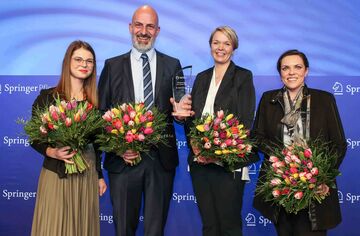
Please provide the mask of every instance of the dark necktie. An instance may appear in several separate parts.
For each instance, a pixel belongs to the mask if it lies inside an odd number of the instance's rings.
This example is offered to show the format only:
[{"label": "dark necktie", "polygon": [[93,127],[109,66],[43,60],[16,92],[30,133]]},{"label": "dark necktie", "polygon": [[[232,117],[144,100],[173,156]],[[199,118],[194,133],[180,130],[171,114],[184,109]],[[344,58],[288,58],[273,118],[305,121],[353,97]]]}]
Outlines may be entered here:
[{"label": "dark necktie", "polygon": [[141,57],[143,60],[142,66],[143,70],[143,77],[144,95],[144,104],[147,109],[151,109],[154,103],[153,100],[153,93],[151,75],[150,66],[147,54],[143,53],[141,56]]}]

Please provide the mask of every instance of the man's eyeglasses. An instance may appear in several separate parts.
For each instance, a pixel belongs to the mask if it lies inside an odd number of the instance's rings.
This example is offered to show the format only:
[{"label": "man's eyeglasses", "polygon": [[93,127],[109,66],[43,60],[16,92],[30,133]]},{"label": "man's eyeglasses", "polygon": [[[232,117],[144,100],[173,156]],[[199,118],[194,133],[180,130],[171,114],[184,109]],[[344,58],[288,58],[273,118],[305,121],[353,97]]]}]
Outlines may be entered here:
[{"label": "man's eyeglasses", "polygon": [[84,61],[87,66],[92,66],[94,65],[94,61],[93,59],[89,59],[85,60],[81,57],[74,57],[73,60],[79,65],[83,65],[83,63]]}]

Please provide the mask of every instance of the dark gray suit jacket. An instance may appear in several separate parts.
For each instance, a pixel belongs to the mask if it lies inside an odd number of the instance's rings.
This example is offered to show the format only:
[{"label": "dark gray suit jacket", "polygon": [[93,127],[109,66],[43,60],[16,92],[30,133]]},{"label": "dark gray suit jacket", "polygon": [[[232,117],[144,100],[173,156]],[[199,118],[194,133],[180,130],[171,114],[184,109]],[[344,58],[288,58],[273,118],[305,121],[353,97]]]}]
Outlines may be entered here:
[{"label": "dark gray suit jacket", "polygon": [[[173,123],[173,117],[171,116],[172,106],[169,100],[172,95],[172,78],[181,68],[179,60],[166,55],[160,52],[156,51],[157,61],[155,91],[155,105],[159,110],[167,115],[167,123],[168,123],[165,134],[168,138],[168,145],[161,145],[157,148],[152,148],[150,155],[155,158],[159,158],[164,168],[170,170],[175,168],[178,164],[178,157],[175,134]],[[111,58],[106,60],[100,78],[98,86],[99,96],[99,109],[105,111],[114,106],[136,101],[135,100],[133,81],[131,69],[130,52],[113,58]],[[122,158],[112,153],[106,153],[104,165],[105,169],[111,172],[119,173],[126,165]]]}]

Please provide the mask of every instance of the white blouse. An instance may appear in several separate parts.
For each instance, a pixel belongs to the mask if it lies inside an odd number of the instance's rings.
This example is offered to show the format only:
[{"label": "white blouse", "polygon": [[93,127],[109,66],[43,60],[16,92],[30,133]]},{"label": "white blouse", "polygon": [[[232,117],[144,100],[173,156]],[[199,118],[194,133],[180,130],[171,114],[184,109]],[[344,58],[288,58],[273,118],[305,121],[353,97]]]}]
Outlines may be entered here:
[{"label": "white blouse", "polygon": [[[208,92],[204,108],[203,109],[202,114],[203,116],[207,114],[215,114],[214,107],[215,98],[222,81],[222,79],[216,86],[215,75],[215,68],[214,66],[213,74],[211,80],[210,86]],[[242,170],[242,180],[250,181],[248,167],[244,167],[236,170],[234,171],[241,172]],[[214,164],[222,165],[221,163],[217,162]]]}]

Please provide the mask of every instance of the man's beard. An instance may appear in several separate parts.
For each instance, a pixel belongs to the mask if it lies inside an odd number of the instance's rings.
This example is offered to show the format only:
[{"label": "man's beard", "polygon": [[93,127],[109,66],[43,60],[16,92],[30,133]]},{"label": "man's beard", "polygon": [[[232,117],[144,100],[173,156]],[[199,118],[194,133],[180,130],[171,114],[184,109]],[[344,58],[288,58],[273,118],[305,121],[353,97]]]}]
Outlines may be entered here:
[{"label": "man's beard", "polygon": [[[155,41],[155,39],[150,37],[149,35],[144,35],[147,36],[150,38],[150,39],[148,43],[148,44],[139,43],[136,39],[137,36],[136,35],[132,35],[132,40],[134,48],[135,48],[141,53],[145,53],[150,50],[150,49],[154,47],[153,46]],[[142,36],[141,34],[140,36]]]}]

